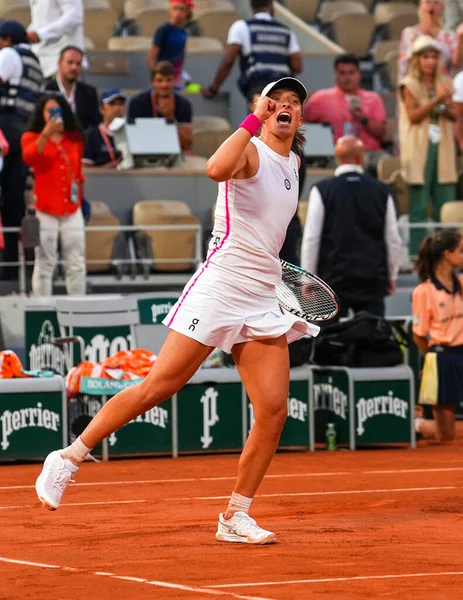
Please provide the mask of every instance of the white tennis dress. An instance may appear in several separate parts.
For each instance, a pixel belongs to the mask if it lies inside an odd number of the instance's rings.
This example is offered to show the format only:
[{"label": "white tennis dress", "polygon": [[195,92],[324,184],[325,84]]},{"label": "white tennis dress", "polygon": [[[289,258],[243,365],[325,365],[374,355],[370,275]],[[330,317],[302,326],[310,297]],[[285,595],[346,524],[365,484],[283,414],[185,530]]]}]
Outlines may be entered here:
[{"label": "white tennis dress", "polygon": [[258,138],[251,138],[259,153],[259,169],[254,177],[243,180],[232,179],[219,184],[214,227],[206,261],[189,280],[177,302],[162,322],[169,327],[208,346],[217,347],[227,352],[237,343],[259,339],[274,338],[286,334],[288,343],[303,336],[316,336],[320,328],[280,308],[274,287],[282,280],[279,253],[285,239],[287,227],[297,208],[298,196],[298,167],[296,155],[291,151],[289,158],[279,155]]}]

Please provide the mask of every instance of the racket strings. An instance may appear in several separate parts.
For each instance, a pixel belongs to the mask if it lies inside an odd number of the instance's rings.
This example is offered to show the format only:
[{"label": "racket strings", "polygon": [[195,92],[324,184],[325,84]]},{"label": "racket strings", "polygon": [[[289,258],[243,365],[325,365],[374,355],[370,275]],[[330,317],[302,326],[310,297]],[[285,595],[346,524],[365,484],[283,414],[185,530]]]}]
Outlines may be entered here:
[{"label": "racket strings", "polygon": [[288,310],[303,316],[309,320],[326,320],[333,317],[337,313],[338,305],[336,300],[332,293],[317,280],[313,278],[308,274],[303,273],[284,267],[282,274],[282,282],[277,288],[277,297],[281,305]]}]

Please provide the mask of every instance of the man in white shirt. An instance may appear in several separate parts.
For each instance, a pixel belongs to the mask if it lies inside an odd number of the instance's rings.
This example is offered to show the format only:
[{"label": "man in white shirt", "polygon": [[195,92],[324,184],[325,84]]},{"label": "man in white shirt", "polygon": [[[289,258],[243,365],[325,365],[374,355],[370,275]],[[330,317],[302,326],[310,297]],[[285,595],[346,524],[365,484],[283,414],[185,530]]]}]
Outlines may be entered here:
[{"label": "man in white shirt", "polygon": [[243,95],[250,101],[255,93],[260,93],[265,86],[271,81],[302,72],[302,59],[299,45],[294,32],[273,18],[273,0],[251,0],[251,5],[254,15],[251,19],[237,21],[230,28],[227,41],[227,50],[214,78],[212,85],[202,91],[204,96],[211,98],[216,95],[222,83],[228,76],[236,59],[240,55],[240,74],[238,85]]},{"label": "man in white shirt", "polygon": [[[32,51],[28,43],[26,30],[22,24],[16,21],[8,20],[0,24],[0,127],[10,147],[0,174],[0,187],[1,191],[0,204],[2,220],[5,227],[18,227],[25,212],[24,192],[28,168],[23,163],[20,143],[23,132],[35,109],[36,103],[42,91],[43,78],[38,59]],[[17,233],[6,233],[5,238],[5,247],[2,258],[6,262],[17,262],[18,256]],[[17,279],[17,267],[7,267],[3,269],[2,279]]]},{"label": "man in white shirt", "polygon": [[30,43],[34,44],[34,51],[39,58],[44,76],[47,80],[55,75],[61,49],[70,45],[75,46],[84,52],[85,44],[83,27],[84,17],[83,0],[30,0],[31,12],[31,23],[28,28],[28,38]]},{"label": "man in white shirt", "polygon": [[385,184],[363,173],[364,150],[363,143],[357,137],[347,136],[339,139],[336,144],[336,157],[339,165],[334,176],[318,182],[311,189],[301,251],[301,264],[304,269],[318,275],[328,283],[339,296],[341,306],[339,317],[346,316],[349,308],[356,312],[360,310],[383,316],[385,308],[384,301],[385,296],[395,292],[398,273],[401,245],[394,203]]}]

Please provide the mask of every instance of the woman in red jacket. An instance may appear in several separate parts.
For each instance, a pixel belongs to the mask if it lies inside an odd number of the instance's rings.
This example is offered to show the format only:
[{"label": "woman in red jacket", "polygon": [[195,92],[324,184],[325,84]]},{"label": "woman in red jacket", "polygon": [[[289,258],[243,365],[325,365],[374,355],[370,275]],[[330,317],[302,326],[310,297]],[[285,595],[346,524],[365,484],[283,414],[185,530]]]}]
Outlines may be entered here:
[{"label": "woman in red jacket", "polygon": [[69,295],[84,295],[86,287],[85,246],[84,221],[81,208],[83,177],[81,163],[83,152],[83,135],[81,127],[64,97],[59,94],[45,94],[38,102],[29,127],[22,137],[21,143],[24,163],[33,169],[35,177],[35,189],[37,216],[40,222],[40,246],[35,249],[35,262],[32,280],[32,290],[35,295],[46,296],[52,295],[52,279],[57,260],[58,235],[60,239],[65,269],[66,290]]}]

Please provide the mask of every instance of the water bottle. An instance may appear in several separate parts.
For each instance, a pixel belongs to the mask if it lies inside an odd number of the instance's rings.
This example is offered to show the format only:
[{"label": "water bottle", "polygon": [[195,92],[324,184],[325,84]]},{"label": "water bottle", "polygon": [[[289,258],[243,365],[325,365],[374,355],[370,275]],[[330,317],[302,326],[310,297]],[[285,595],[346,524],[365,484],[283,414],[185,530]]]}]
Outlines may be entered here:
[{"label": "water bottle", "polygon": [[336,450],[336,433],[335,426],[332,422],[327,424],[326,435],[326,448],[328,451],[332,451]]}]

